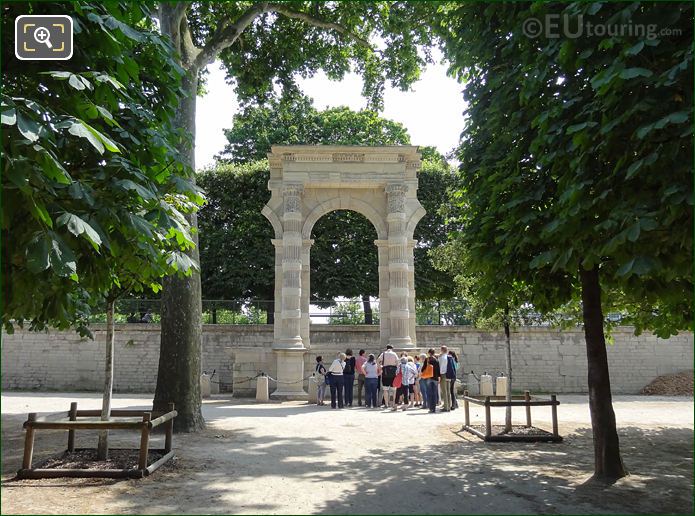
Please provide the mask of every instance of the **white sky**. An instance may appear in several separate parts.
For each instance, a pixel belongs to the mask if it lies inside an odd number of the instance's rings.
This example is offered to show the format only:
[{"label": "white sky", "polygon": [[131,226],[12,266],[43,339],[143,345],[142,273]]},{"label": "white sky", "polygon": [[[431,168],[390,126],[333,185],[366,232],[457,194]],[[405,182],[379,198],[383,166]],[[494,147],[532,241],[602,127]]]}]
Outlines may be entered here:
[{"label": "white sky", "polygon": [[[407,128],[413,145],[432,145],[445,154],[457,145],[463,126],[464,103],[461,95],[462,86],[446,75],[446,65],[436,63],[431,65],[423,72],[419,81],[412,86],[410,91],[405,92],[389,87],[385,89],[383,116],[401,123]],[[196,164],[199,169],[214,164],[214,155],[222,150],[226,142],[222,129],[232,127],[232,117],[239,108],[232,86],[226,85],[219,61],[208,67],[206,96],[198,98],[196,120]],[[339,82],[330,81],[322,72],[312,78],[298,81],[302,91],[314,100],[316,109],[346,105],[355,111],[366,107],[366,100],[361,96],[362,80],[357,74],[350,74]]]}]

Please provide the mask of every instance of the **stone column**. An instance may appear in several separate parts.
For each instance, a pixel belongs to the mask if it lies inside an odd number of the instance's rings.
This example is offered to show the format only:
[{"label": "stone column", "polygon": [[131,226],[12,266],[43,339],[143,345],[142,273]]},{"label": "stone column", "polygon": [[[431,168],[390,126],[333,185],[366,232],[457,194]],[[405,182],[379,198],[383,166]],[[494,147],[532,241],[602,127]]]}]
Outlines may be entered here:
[{"label": "stone column", "polygon": [[271,396],[286,399],[306,399],[307,394],[303,390],[304,363],[303,356],[306,351],[304,347],[301,333],[301,307],[302,251],[303,245],[301,233],[302,217],[301,200],[303,184],[286,184],[283,189],[283,206],[282,267],[281,314],[280,336],[274,340],[274,349],[277,359],[277,389]]},{"label": "stone column", "polygon": [[301,280],[301,311],[300,334],[304,348],[311,349],[310,342],[310,249],[314,242],[314,239],[304,239],[302,242],[302,250],[301,257],[302,261]]},{"label": "stone column", "polygon": [[409,334],[413,346],[417,348],[416,331],[416,308],[415,304],[416,300],[415,293],[415,289],[414,248],[417,242],[415,239],[409,239],[407,253],[409,269],[408,276],[408,288],[409,292],[408,296],[409,304]]},{"label": "stone column", "polygon": [[390,320],[389,283],[389,244],[388,240],[375,240],[374,242],[378,249],[378,268],[379,290],[379,306],[380,328],[380,349],[384,349],[389,342],[390,330]]},{"label": "stone column", "polygon": [[301,229],[302,218],[301,207],[301,196],[303,189],[301,185],[288,185],[283,189],[284,202],[282,246],[283,250],[282,261],[282,331],[278,347],[287,348],[303,348],[300,329],[301,313],[300,303],[301,299],[302,244]]},{"label": "stone column", "polygon": [[389,254],[388,258],[389,276],[389,307],[390,329],[389,342],[395,349],[412,348],[414,345],[410,337],[410,326],[409,277],[411,261],[408,256],[409,248],[409,240],[406,235],[405,197],[408,187],[402,183],[387,184],[386,191],[388,202],[388,212],[387,217]]},{"label": "stone column", "polygon": [[283,320],[282,317],[282,296],[283,276],[282,271],[283,249],[283,239],[271,239],[272,244],[274,245],[275,253],[275,265],[274,269],[275,273],[274,302],[274,342],[278,342],[282,335]]}]

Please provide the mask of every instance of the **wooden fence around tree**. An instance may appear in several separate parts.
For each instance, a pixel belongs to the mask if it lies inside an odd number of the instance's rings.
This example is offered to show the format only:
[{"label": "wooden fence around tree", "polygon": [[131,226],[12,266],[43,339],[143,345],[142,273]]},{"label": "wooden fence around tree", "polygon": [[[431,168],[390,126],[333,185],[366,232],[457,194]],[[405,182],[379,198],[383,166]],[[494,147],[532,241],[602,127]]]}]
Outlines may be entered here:
[{"label": "wooden fence around tree", "polygon": [[[72,402],[68,413],[62,412],[38,417],[36,413],[29,413],[28,418],[23,426],[26,430],[22,467],[17,474],[17,478],[24,479],[71,477],[96,478],[140,478],[149,475],[173,457],[173,428],[174,418],[178,415],[173,403],[169,403],[168,412],[155,412],[143,410],[111,410],[111,421],[80,421],[79,418],[93,418],[101,416],[101,410],[77,410],[77,402]],[[139,449],[114,448],[110,451],[138,451],[138,464],[136,468],[114,469],[77,469],[32,467],[35,433],[41,430],[68,430],[67,453],[87,451],[89,448],[75,448],[75,430],[130,430],[139,431],[141,436]],[[149,450],[151,431],[161,425],[165,425],[165,444],[162,450]],[[162,453],[161,457],[151,464],[147,464],[150,451]],[[141,421],[127,421],[119,418],[141,418]]]}]

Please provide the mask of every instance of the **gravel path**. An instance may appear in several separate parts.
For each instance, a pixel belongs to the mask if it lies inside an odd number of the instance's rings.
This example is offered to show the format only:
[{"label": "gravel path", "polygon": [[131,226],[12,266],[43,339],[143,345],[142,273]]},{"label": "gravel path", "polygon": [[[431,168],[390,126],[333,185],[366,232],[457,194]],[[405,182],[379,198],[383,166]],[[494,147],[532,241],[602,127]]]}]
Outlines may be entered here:
[{"label": "gravel path", "polygon": [[[462,410],[431,415],[420,409],[394,413],[355,407],[338,411],[297,402],[261,404],[219,396],[205,402],[204,411],[209,427],[202,434],[174,436],[177,459],[146,479],[125,481],[65,479],[11,481],[21,462],[22,424],[28,411],[51,412],[68,409],[70,401],[78,400],[80,408],[99,408],[99,397],[93,394],[35,393],[2,393],[3,514],[160,513],[370,514],[584,513],[692,513],[693,506],[693,399],[688,397],[616,396],[614,402],[625,463],[632,474],[607,488],[585,484],[592,471],[593,452],[586,396],[560,395],[559,420],[564,443],[506,443],[484,444],[469,434],[461,432]],[[37,459],[64,448],[65,432],[38,432]],[[148,406],[151,395],[118,396],[113,408]],[[544,406],[533,413],[534,425],[550,429],[550,409]],[[137,446],[138,436],[114,431],[111,443]],[[94,446],[97,435],[78,431],[77,446]],[[484,417],[481,407],[472,407],[473,423]],[[493,418],[503,421],[504,409],[493,409]],[[524,423],[524,411],[520,409],[514,422]]]}]

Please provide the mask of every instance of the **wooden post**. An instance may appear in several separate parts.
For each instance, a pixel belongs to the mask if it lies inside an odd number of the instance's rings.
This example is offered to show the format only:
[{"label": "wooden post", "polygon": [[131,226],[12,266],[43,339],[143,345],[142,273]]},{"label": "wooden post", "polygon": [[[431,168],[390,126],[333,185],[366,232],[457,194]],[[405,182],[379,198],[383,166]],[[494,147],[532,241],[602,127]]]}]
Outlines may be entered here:
[{"label": "wooden post", "polygon": [[468,390],[464,390],[464,408],[465,422],[465,426],[470,426],[469,401],[466,399],[468,396]]},{"label": "wooden post", "polygon": [[487,438],[491,436],[491,418],[490,397],[486,395],[485,402],[485,417],[486,421],[485,436]]},{"label": "wooden post", "polygon": [[524,392],[524,397],[526,404],[525,408],[526,410],[526,427],[531,427],[532,425],[531,413],[530,398],[530,394],[529,390]]},{"label": "wooden post", "polygon": [[150,431],[149,426],[146,424],[149,423],[151,419],[151,412],[147,412],[143,414],[142,419],[143,426],[141,432],[141,439],[139,455],[139,464],[138,469],[142,470],[146,469],[147,465],[149,443]]},{"label": "wooden post", "polygon": [[[67,451],[71,453],[74,452],[75,444],[75,430],[71,428],[68,432],[68,438]],[[70,406],[69,415],[69,421],[76,421],[77,417],[77,402],[72,402]]]},{"label": "wooden post", "polygon": [[[24,452],[23,458],[22,469],[31,469],[32,459],[33,455],[34,439],[35,430],[30,424],[26,429]],[[37,414],[35,413],[28,413],[28,422],[32,422],[36,420]]]},{"label": "wooden post", "polygon": [[551,400],[554,404],[551,406],[552,416],[552,428],[553,434],[556,438],[559,434],[558,429],[557,406],[556,402],[557,395],[551,395]]},{"label": "wooden post", "polygon": [[[174,422],[173,418],[166,423],[165,451],[168,453],[172,448]],[[175,407],[174,403],[168,403],[168,412],[174,411]]]}]

